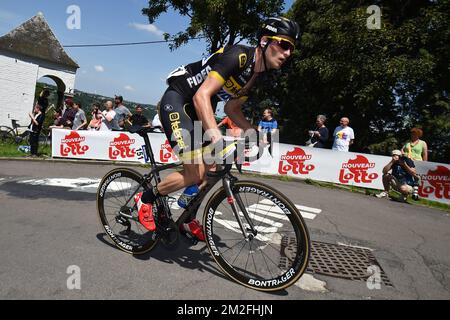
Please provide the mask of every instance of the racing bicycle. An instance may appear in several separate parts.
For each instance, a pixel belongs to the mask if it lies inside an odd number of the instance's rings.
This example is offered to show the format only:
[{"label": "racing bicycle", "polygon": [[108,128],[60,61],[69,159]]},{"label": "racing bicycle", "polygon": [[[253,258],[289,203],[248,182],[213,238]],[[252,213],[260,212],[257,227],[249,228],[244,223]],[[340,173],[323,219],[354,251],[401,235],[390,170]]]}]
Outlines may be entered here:
[{"label": "racing bicycle", "polygon": [[[116,247],[125,252],[135,255],[143,254],[153,249],[160,241],[166,245],[171,245],[178,241],[180,235],[179,226],[195,217],[201,205],[205,201],[202,223],[208,250],[222,271],[237,283],[259,291],[275,291],[284,289],[295,283],[302,275],[307,268],[311,246],[307,227],[298,209],[287,197],[270,186],[254,181],[240,180],[231,173],[232,164],[216,165],[216,171],[207,173],[207,182],[175,222],[171,211],[175,198],[168,196],[159,196],[153,206],[156,231],[148,231],[139,222],[134,196],[161,183],[160,172],[178,167],[180,163],[158,165],[155,160],[148,135],[150,128],[135,127],[128,130],[143,137],[145,144],[144,150],[151,165],[150,173],[144,175],[132,169],[126,168],[117,168],[107,173],[100,182],[97,193],[97,210],[103,228]],[[194,245],[199,241],[195,238],[183,233]],[[241,166],[235,163],[237,169],[241,172]],[[220,182],[219,187],[214,190],[214,186]],[[205,200],[210,192],[213,194]]]}]

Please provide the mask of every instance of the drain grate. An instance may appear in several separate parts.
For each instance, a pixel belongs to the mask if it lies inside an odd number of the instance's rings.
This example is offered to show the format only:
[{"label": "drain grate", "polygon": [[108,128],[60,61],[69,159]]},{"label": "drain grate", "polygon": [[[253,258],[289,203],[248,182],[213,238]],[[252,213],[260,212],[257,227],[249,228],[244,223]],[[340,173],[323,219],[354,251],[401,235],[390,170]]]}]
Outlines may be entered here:
[{"label": "drain grate", "polygon": [[346,246],[327,243],[322,242],[312,241],[312,246],[311,255],[307,272],[308,272],[352,280],[361,280],[366,281],[372,274],[368,273],[368,267],[375,266],[379,268],[381,273],[380,275],[382,283],[387,286],[393,287],[393,285],[383,270],[370,250],[361,248],[350,247]]}]

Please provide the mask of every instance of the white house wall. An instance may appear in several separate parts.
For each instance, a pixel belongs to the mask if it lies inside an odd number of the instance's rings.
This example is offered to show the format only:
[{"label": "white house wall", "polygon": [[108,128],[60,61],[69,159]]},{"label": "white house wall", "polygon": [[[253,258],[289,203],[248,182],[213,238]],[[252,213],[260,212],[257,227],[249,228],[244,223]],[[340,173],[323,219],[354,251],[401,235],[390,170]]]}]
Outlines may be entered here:
[{"label": "white house wall", "polygon": [[0,54],[0,125],[7,126],[11,126],[11,119],[18,120],[19,125],[27,125],[31,122],[27,114],[33,109],[36,84],[38,80],[45,76],[51,76],[59,78],[65,84],[65,93],[73,93],[75,85],[76,70],[69,70],[65,67],[43,61],[35,60],[26,58],[22,59],[12,57]]},{"label": "white house wall", "polygon": [[59,78],[65,85],[65,93],[74,93],[75,79],[76,75],[73,71],[69,70],[62,69],[62,67],[56,65],[52,66],[50,65],[40,64],[38,73],[36,81],[45,76],[53,76]]},{"label": "white house wall", "polygon": [[0,125],[11,126],[11,119],[17,119],[20,125],[27,125],[31,122],[28,113],[32,111],[34,100],[36,82],[39,66],[36,64],[5,56],[0,54]]}]

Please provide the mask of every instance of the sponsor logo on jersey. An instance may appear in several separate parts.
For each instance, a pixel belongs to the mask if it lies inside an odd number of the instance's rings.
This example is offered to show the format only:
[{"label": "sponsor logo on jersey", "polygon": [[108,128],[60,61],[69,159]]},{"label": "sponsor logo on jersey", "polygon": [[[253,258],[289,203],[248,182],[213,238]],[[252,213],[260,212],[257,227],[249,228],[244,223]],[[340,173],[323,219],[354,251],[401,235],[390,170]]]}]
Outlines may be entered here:
[{"label": "sponsor logo on jersey", "polygon": [[182,130],[180,126],[180,115],[178,112],[174,112],[169,114],[169,118],[171,125],[172,132],[172,136],[176,141],[177,144],[180,149],[182,149],[186,147],[186,145],[183,139]]},{"label": "sponsor logo on jersey", "polygon": [[222,88],[217,94],[217,95],[220,99],[224,101],[228,101],[230,99],[234,96],[238,94],[238,93],[242,88],[242,86],[232,77],[230,77],[226,82]]},{"label": "sponsor logo on jersey", "polygon": [[245,65],[247,61],[247,55],[244,53],[243,53],[239,55],[239,64],[240,68],[243,68]]},{"label": "sponsor logo on jersey", "polygon": [[249,78],[252,72],[252,68],[251,66],[247,68],[242,74],[243,77]]},{"label": "sponsor logo on jersey", "polygon": [[206,78],[207,78],[209,73],[212,69],[208,64],[207,66],[194,76],[192,77],[187,78],[187,81],[191,89],[192,88],[196,87],[203,83]]}]

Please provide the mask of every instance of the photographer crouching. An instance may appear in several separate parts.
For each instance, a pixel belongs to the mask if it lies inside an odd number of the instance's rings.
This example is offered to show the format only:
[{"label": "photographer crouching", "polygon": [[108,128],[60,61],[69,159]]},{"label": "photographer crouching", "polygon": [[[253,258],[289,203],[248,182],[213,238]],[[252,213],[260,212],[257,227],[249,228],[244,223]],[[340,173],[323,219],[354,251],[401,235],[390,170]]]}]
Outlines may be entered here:
[{"label": "photographer crouching", "polygon": [[402,154],[401,150],[394,150],[392,153],[392,159],[383,169],[383,179],[384,191],[375,196],[379,198],[389,198],[389,191],[391,187],[396,191],[401,194],[399,200],[406,203],[408,195],[412,195],[413,200],[418,200],[418,192],[419,178],[416,173],[414,161]]}]

